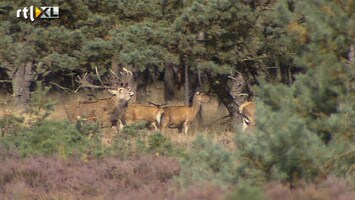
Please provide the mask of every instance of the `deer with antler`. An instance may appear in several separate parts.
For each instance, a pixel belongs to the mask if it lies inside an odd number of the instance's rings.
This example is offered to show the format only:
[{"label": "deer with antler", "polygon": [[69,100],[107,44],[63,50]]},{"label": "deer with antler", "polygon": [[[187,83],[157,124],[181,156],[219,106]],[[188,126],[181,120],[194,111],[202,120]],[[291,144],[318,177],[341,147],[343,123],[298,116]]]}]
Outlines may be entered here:
[{"label": "deer with antler", "polygon": [[111,127],[117,125],[118,120],[121,119],[127,107],[127,105],[134,93],[132,90],[133,78],[132,72],[124,68],[119,77],[115,72],[111,71],[115,78],[115,84],[109,86],[104,84],[100,77],[96,66],[96,74],[101,85],[95,85],[91,83],[88,79],[87,74],[82,77],[78,77],[79,86],[76,91],[84,87],[88,88],[105,89],[113,95],[111,97],[94,101],[82,101],[76,104],[77,105],[67,106],[65,110],[70,121],[75,122],[73,121],[81,120],[93,122],[98,122],[101,127]]}]

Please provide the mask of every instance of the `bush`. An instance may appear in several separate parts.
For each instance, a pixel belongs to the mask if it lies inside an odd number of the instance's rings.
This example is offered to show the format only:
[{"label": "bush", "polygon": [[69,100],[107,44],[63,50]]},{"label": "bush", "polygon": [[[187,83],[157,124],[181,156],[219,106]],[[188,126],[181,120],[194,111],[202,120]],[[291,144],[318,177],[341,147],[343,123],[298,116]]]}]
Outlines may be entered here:
[{"label": "bush", "polygon": [[[255,93],[259,95],[256,101],[256,132],[247,136],[240,136],[236,141],[240,151],[241,166],[239,170],[243,176],[261,180],[288,181],[292,186],[302,179],[312,182],[325,177],[330,174],[346,177],[353,171],[353,164],[355,160],[354,137],[355,124],[354,119],[355,115],[354,86],[355,63],[353,57],[353,36],[348,32],[354,32],[354,26],[346,26],[352,20],[353,10],[338,4],[330,4],[330,1],[321,0],[316,2],[307,1],[278,1],[275,22],[281,27],[287,28],[289,35],[285,35],[285,48],[294,52],[290,65],[303,68],[304,73],[295,76],[295,81],[290,85],[267,83],[261,79]],[[292,34],[292,25],[302,28],[307,39],[300,43],[297,34]],[[332,12],[323,12],[325,6]]]},{"label": "bush", "polygon": [[251,134],[239,134],[236,138],[236,143],[239,150],[237,153],[241,163],[238,169],[239,173],[244,177],[252,179],[257,182],[261,182],[273,180],[295,182],[297,178],[303,178],[310,180],[321,174],[320,168],[327,157],[326,145],[322,141],[315,133],[303,126],[304,120],[285,111],[281,113],[273,114],[266,106],[258,111],[258,126],[256,131]]},{"label": "bush", "polygon": [[6,136],[2,141],[8,148],[17,150],[22,156],[35,155],[41,155],[50,156],[56,154],[66,157],[75,155],[78,156],[96,155],[96,151],[98,151],[103,148],[104,148],[101,144],[99,137],[99,133],[96,133],[96,136],[89,138],[84,134],[79,131],[75,126],[67,122],[60,122],[45,121],[38,123],[34,124],[33,127],[25,129],[21,132],[14,134]]},{"label": "bush", "polygon": [[236,173],[236,160],[233,159],[233,154],[229,152],[219,144],[216,144],[200,135],[193,141],[192,148],[189,152],[187,156],[182,158],[181,163],[181,171],[180,176],[176,179],[178,184],[183,187],[186,187],[190,185],[195,182],[200,182],[209,181],[220,186],[233,183],[237,180]]},{"label": "bush", "polygon": [[156,133],[158,134],[149,135],[148,138],[148,152],[155,153],[159,155],[172,155],[173,153],[173,146],[170,140],[166,137],[160,133]]},{"label": "bush", "polygon": [[6,114],[0,118],[0,135],[3,137],[7,135],[14,135],[18,132],[20,132],[22,131],[24,127],[23,126],[24,118],[22,117],[15,116],[10,114]]},{"label": "bush", "polygon": [[125,126],[121,133],[116,136],[113,140],[113,144],[110,148],[110,153],[122,159],[126,159],[133,156],[148,154],[162,155],[169,156],[181,156],[184,152],[179,148],[174,147],[171,141],[167,137],[160,133],[152,133],[146,129],[146,123],[136,123],[131,125]]}]

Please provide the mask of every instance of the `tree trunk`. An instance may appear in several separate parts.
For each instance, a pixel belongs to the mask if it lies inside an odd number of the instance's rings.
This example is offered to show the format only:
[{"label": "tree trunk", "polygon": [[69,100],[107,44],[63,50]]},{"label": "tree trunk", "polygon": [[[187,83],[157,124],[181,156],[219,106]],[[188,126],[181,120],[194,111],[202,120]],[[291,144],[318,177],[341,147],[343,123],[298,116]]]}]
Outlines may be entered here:
[{"label": "tree trunk", "polygon": [[227,84],[228,79],[229,78],[220,76],[220,77],[217,82],[210,74],[208,75],[211,85],[212,89],[213,89],[222,102],[226,107],[232,118],[232,120],[237,122],[241,123],[241,116],[239,115],[238,106],[235,102],[233,97],[231,96],[230,92],[226,86]]},{"label": "tree trunk", "polygon": [[249,93],[248,95],[247,85],[241,73],[237,72],[233,77],[228,77],[231,79],[232,83],[231,87],[230,92],[229,92],[232,97],[237,105],[238,106],[245,102],[249,99]]},{"label": "tree trunk", "polygon": [[12,83],[14,98],[15,98],[16,106],[20,108],[28,108],[30,101],[30,85],[34,78],[34,74],[33,70],[34,66],[32,62],[28,62],[20,65],[14,73],[13,75],[13,79]]},{"label": "tree trunk", "polygon": [[[349,68],[353,68],[355,63],[354,64],[355,50],[354,45],[351,45],[349,50],[348,57],[348,66]],[[352,72],[351,76],[348,88],[349,88],[348,90],[349,94],[354,93],[355,91],[355,73],[353,73]],[[353,72],[353,70],[351,71]]]},{"label": "tree trunk", "polygon": [[165,85],[164,90],[164,94],[165,102],[172,100],[175,98],[175,90],[176,90],[174,82],[175,78],[174,77],[174,67],[172,63],[167,63],[166,65],[165,63],[164,79],[164,83]]},{"label": "tree trunk", "polygon": [[197,69],[198,83],[198,88],[201,89],[202,87],[201,71],[200,69]]},{"label": "tree trunk", "polygon": [[188,70],[188,66],[185,61],[183,63],[185,71],[185,100],[184,102],[186,106],[189,106],[190,102],[189,89],[190,89],[189,86],[189,79]]}]

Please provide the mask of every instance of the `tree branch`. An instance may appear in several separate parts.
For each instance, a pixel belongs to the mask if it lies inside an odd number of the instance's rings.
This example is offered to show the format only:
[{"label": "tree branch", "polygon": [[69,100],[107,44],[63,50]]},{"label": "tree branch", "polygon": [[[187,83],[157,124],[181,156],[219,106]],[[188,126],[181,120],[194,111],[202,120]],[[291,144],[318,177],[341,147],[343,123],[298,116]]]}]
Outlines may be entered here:
[{"label": "tree branch", "polygon": [[12,83],[12,81],[10,80],[0,80],[0,83]]}]

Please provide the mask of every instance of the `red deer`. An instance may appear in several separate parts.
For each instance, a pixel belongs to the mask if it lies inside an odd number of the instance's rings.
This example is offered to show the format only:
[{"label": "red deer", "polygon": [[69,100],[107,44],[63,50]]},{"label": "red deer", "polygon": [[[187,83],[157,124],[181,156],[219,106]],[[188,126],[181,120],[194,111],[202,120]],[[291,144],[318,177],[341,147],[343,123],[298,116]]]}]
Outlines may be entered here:
[{"label": "red deer", "polygon": [[121,72],[120,77],[114,74],[117,80],[118,86],[108,86],[103,84],[98,73],[96,67],[96,72],[100,82],[101,82],[101,86],[91,84],[87,79],[86,73],[83,78],[79,78],[80,85],[77,90],[81,87],[87,87],[101,89],[105,89],[110,92],[114,96],[104,99],[100,99],[96,101],[82,101],[74,105],[66,107],[66,112],[69,120],[73,122],[79,120],[77,119],[93,122],[98,122],[101,127],[111,127],[116,125],[118,121],[122,116],[127,107],[128,102],[131,98],[133,94],[132,87],[132,82],[133,76],[131,72],[123,68],[124,72]]},{"label": "red deer", "polygon": [[239,112],[243,117],[243,131],[247,131],[246,130],[251,128],[255,126],[255,104],[252,102],[245,102],[239,106]]},{"label": "red deer", "polygon": [[187,134],[190,126],[195,119],[197,115],[200,111],[202,103],[210,102],[211,98],[207,95],[203,93],[197,92],[196,92],[193,99],[193,103],[191,107],[185,106],[174,106],[164,107],[164,111],[162,119],[162,131],[165,132],[166,128],[178,128],[180,133],[182,128],[184,128],[184,132],[186,136]]},{"label": "red deer", "polygon": [[157,132],[158,130],[158,126],[160,126],[161,122],[161,118],[164,111],[164,110],[161,106],[155,105],[151,105],[133,104],[129,104],[127,109],[123,117],[123,121],[127,124],[129,124],[140,121],[145,121],[150,124],[154,127]]}]

